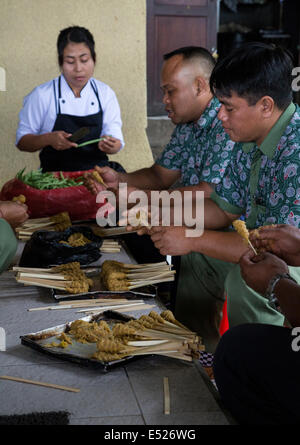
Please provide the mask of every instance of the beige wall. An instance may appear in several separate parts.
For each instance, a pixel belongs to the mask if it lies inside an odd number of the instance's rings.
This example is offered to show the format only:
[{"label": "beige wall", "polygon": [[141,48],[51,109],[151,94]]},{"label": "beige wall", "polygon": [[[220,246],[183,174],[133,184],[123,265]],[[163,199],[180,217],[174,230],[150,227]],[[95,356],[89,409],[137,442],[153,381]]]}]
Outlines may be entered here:
[{"label": "beige wall", "polygon": [[15,176],[16,172],[25,166],[27,171],[39,167],[38,154],[22,153],[14,146],[19,111],[22,105],[23,97],[37,85],[54,78],[59,74],[56,51],[56,41],[59,31],[67,26],[76,25],[87,27],[93,33],[96,43],[97,63],[94,76],[110,85],[116,93],[121,107],[124,134],[126,145],[121,154],[113,156],[113,160],[121,162],[128,171],[151,165],[153,160],[145,130],[147,125],[146,106],[146,0],[0,0],[0,67],[5,68],[6,80],[6,91],[0,91],[0,186],[9,179]]}]

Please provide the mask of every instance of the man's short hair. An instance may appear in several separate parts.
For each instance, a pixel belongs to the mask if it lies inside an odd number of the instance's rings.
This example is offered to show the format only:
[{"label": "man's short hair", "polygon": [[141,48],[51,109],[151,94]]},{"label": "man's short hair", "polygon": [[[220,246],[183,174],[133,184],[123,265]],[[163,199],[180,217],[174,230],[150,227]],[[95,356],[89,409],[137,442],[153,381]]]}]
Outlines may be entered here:
[{"label": "man's short hair", "polygon": [[260,98],[264,96],[268,96],[272,97],[277,107],[282,110],[286,108],[292,100],[292,77],[293,63],[292,58],[288,51],[278,46],[257,42],[249,42],[232,51],[232,52],[217,63],[211,75],[210,82],[212,93],[218,96],[230,97],[234,93],[246,99],[249,105],[255,105]]},{"label": "man's short hair", "polygon": [[215,60],[210,52],[206,49],[202,47],[194,46],[189,46],[185,47],[182,47],[165,54],[163,58],[165,61],[176,55],[182,55],[183,60],[184,62],[195,61],[199,63],[202,67],[205,73],[209,77],[215,65]]}]

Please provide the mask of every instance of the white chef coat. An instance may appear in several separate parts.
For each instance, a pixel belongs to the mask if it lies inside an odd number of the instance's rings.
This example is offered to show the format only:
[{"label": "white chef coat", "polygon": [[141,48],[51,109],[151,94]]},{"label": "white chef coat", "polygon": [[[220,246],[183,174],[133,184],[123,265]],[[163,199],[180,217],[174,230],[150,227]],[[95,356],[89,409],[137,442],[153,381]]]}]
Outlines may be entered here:
[{"label": "white chef coat", "polygon": [[[97,113],[99,109],[98,101],[90,82],[92,81],[96,87],[101,105],[103,110],[103,126],[101,135],[110,135],[121,140],[122,145],[121,150],[125,146],[122,130],[122,124],[120,108],[116,95],[112,89],[106,84],[92,77],[82,90],[79,97],[75,97],[74,93],[66,81],[63,75],[61,75],[61,90],[60,109],[62,114],[68,114],[76,116],[85,116]],[[19,114],[19,122],[16,137],[16,146],[23,135],[34,134],[40,135],[52,131],[57,116],[58,86],[58,77],[53,80],[47,82],[36,87],[24,98],[23,107]],[[54,84],[55,86],[55,95],[54,92]]]}]

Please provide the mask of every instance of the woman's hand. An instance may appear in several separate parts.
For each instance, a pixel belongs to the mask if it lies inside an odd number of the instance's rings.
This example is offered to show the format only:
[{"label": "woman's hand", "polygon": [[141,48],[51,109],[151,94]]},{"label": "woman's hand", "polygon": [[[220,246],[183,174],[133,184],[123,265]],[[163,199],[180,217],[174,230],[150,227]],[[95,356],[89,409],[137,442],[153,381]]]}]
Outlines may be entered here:
[{"label": "woman's hand", "polygon": [[266,292],[267,288],[270,281],[276,274],[282,274],[288,272],[288,267],[286,263],[282,260],[276,256],[268,252],[265,252],[256,256],[253,252],[249,250],[244,253],[240,259],[239,263],[240,265],[242,278],[243,278],[247,285],[263,296]]},{"label": "woman's hand", "polygon": [[292,266],[300,266],[300,231],[297,227],[281,224],[282,225],[260,227],[257,237],[257,231],[253,234],[250,233],[250,239],[253,245],[258,249],[263,249],[273,253],[284,260],[288,264]]},{"label": "woman's hand", "polygon": [[48,138],[49,136],[49,143],[48,145],[52,146],[55,150],[60,151],[66,150],[71,148],[73,147],[77,147],[77,143],[71,142],[68,138],[73,134],[63,131],[56,131],[49,133]]},{"label": "woman's hand", "polygon": [[103,135],[102,138],[103,138],[98,144],[98,148],[102,151],[107,154],[114,154],[118,152],[120,150],[121,146],[122,145],[120,140],[111,136],[105,135]]}]

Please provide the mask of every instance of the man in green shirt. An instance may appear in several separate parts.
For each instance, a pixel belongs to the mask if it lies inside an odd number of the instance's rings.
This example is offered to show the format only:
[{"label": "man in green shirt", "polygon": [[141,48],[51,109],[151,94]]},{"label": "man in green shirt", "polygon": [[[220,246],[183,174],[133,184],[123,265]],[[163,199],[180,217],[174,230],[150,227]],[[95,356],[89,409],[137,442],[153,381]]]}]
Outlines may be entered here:
[{"label": "man in green shirt", "polygon": [[[247,248],[241,236],[230,228],[233,221],[243,215],[249,229],[274,223],[285,223],[300,227],[300,184],[298,180],[300,168],[300,110],[292,102],[292,60],[282,49],[260,43],[250,43],[236,50],[217,64],[211,76],[211,88],[222,104],[218,116],[226,132],[236,144],[224,177],[211,196],[204,201],[204,234],[198,238],[186,238],[184,227],[156,227],[152,229],[152,239],[162,254],[182,255],[175,314],[178,319],[201,334],[208,351],[214,352],[219,337],[208,321],[206,308],[212,300],[224,298],[224,291],[228,299],[228,315],[230,327],[243,323],[252,322],[282,325],[285,319],[267,299],[250,289],[241,278],[238,261]],[[300,283],[299,268],[290,268],[290,274]]]}]

